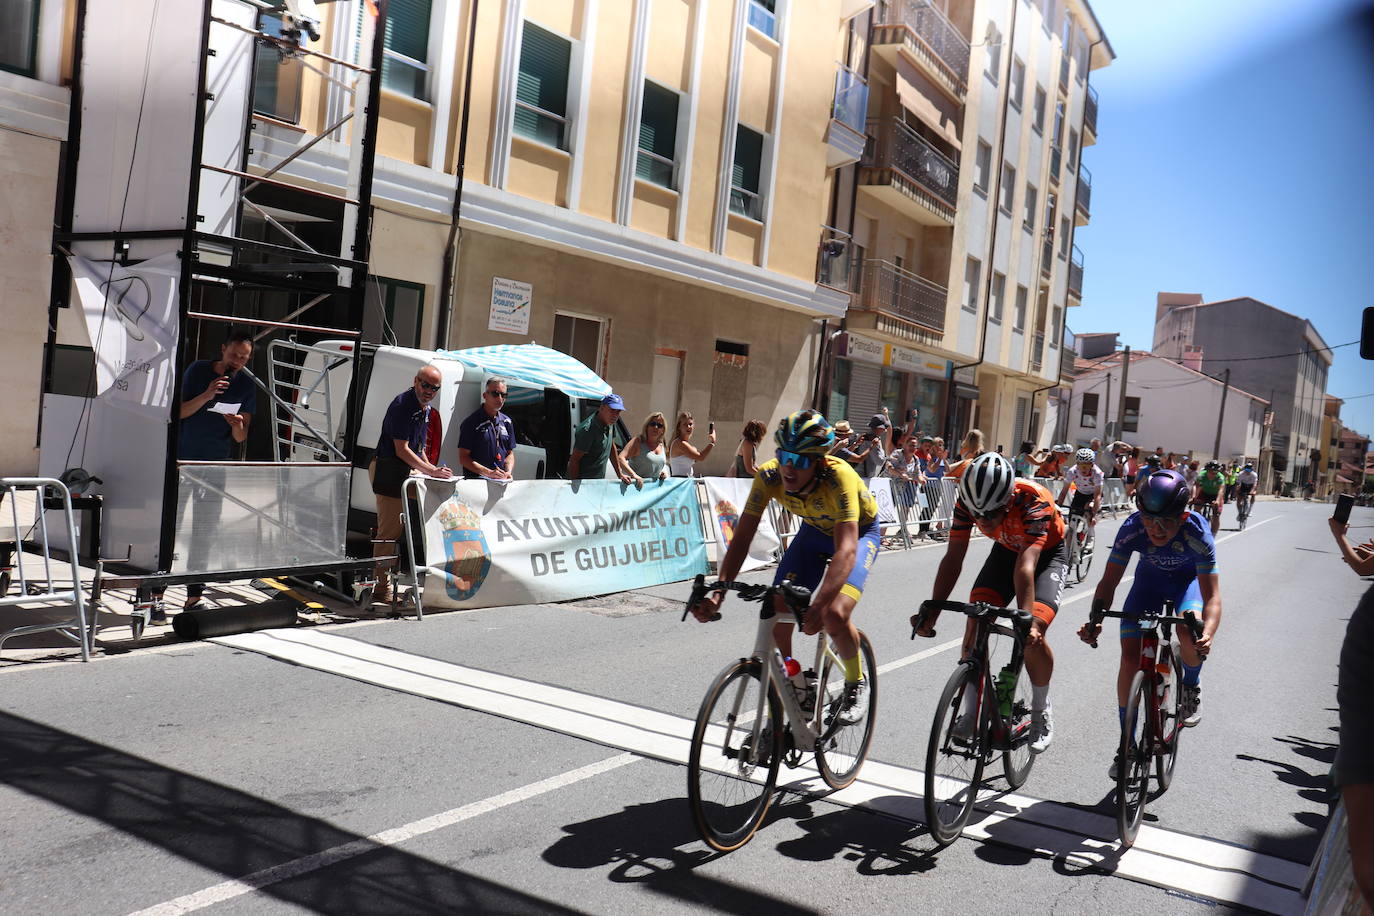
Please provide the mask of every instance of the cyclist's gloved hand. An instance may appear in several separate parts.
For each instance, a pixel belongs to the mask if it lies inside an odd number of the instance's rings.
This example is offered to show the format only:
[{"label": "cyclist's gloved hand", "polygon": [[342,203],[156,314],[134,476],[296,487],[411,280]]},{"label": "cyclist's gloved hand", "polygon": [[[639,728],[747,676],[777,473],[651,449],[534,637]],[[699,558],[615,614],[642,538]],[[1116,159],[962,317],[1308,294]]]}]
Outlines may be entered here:
[{"label": "cyclist's gloved hand", "polygon": [[924,638],[932,638],[937,634],[934,625],[938,618],[940,612],[932,607],[930,602],[923,602],[917,614],[912,616],[910,620],[914,630],[914,635],[920,636]]},{"label": "cyclist's gloved hand", "polygon": [[1083,624],[1078,631],[1078,635],[1081,640],[1094,648],[1098,648],[1098,638],[1101,632],[1102,627],[1100,623],[1094,624],[1091,620]]},{"label": "cyclist's gloved hand", "polygon": [[691,606],[690,611],[696,620],[703,623],[712,622],[721,618],[720,607],[724,597],[722,592],[714,592],[704,597]]}]

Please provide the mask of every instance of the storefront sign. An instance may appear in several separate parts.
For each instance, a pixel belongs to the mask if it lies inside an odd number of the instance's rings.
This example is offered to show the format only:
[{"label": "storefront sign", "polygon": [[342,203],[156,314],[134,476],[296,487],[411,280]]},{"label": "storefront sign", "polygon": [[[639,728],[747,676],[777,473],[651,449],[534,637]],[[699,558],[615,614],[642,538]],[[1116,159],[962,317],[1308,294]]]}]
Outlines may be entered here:
[{"label": "storefront sign", "polygon": [[887,345],[876,341],[849,333],[847,340],[845,355],[849,358],[879,365],[887,365]]},{"label": "storefront sign", "polygon": [[952,372],[952,377],[954,381],[964,385],[975,386],[975,367],[971,366],[966,366]]},{"label": "storefront sign", "polygon": [[532,284],[497,277],[493,279],[488,330],[499,331],[524,335],[528,333],[532,298]]},{"label": "storefront sign", "polygon": [[949,370],[949,362],[915,350],[880,342],[851,333],[847,335],[847,347],[845,355],[849,358],[889,367],[895,370],[945,379]]}]

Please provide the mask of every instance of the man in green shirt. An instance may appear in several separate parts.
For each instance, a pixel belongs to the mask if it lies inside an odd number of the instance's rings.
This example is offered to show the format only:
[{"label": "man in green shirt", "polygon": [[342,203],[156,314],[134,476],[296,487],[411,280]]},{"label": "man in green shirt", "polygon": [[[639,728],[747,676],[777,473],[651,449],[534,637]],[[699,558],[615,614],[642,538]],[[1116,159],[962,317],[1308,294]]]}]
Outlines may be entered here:
[{"label": "man in green shirt", "polygon": [[1211,506],[1210,526],[1214,537],[1218,532],[1220,525],[1226,476],[1219,462],[1209,461],[1202,472],[1197,476],[1194,486],[1193,507],[1198,508],[1205,506]]},{"label": "man in green shirt", "polygon": [[576,427],[567,470],[568,480],[605,478],[606,463],[609,459],[622,483],[629,484],[634,478],[633,473],[626,467],[614,442],[615,425],[624,407],[623,400],[613,392],[602,398],[598,410]]}]

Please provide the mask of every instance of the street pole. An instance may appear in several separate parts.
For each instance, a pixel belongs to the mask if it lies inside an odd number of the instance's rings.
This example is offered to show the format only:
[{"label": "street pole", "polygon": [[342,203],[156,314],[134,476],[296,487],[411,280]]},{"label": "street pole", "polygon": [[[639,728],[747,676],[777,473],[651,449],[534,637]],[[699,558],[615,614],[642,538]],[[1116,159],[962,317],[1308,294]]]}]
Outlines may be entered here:
[{"label": "street pole", "polygon": [[1119,440],[1119,436],[1112,436],[1108,435],[1110,428],[1110,406],[1112,377],[1109,369],[1106,376],[1106,391],[1103,400],[1103,413],[1102,430],[1108,441],[1105,443],[1110,451],[1111,441]]},{"label": "street pole", "polygon": [[1127,386],[1131,348],[1127,346],[1123,349],[1121,390],[1119,395],[1118,412],[1118,439],[1124,439],[1124,426],[1125,406],[1128,387]]},{"label": "street pole", "polygon": [[1219,448],[1221,440],[1225,409],[1226,400],[1229,389],[1229,379],[1230,369],[1228,368],[1224,371],[1223,392],[1220,405],[1216,436],[1214,444],[1213,454],[1214,460],[1220,460]]}]

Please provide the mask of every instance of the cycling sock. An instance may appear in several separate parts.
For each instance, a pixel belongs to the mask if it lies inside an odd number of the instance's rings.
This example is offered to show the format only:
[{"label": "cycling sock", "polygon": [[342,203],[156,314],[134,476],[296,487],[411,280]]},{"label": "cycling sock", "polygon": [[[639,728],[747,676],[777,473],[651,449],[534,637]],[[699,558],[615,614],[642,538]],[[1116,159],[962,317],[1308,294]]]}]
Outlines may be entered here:
[{"label": "cycling sock", "polygon": [[843,670],[846,683],[854,683],[863,679],[863,673],[861,667],[860,655],[856,655],[850,658],[842,659]]},{"label": "cycling sock", "polygon": [[1192,666],[1180,660],[1183,672],[1182,683],[1188,686],[1198,686],[1200,677],[1200,672],[1202,668],[1202,663],[1196,666]]},{"label": "cycling sock", "polygon": [[1048,707],[1048,696],[1049,684],[1041,686],[1037,685],[1032,685],[1032,711],[1040,711]]}]

